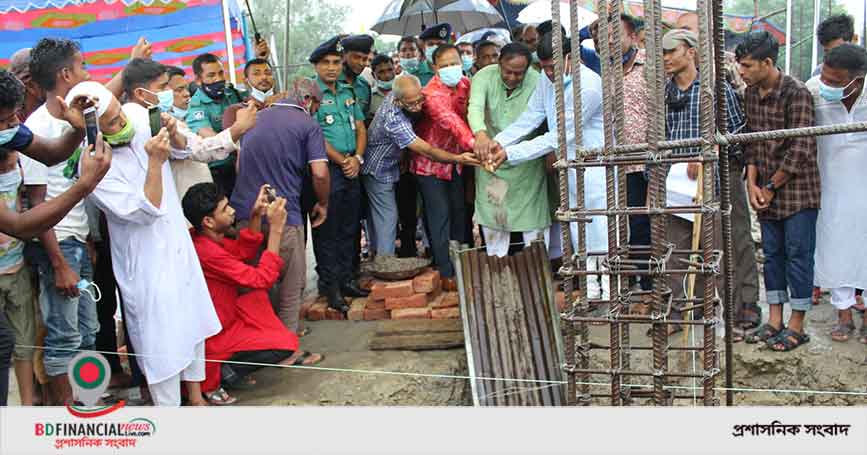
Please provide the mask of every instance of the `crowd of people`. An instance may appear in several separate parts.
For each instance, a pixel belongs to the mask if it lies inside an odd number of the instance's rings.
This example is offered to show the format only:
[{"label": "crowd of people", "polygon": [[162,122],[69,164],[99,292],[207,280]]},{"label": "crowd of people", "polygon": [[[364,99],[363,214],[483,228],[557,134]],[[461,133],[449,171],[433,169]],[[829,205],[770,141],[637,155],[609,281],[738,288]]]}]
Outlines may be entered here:
[{"label": "crowd of people", "polygon": [[[553,29],[551,21],[514,28],[509,44],[491,33],[474,43],[453,43],[450,24],[435,24],[416,36],[403,37],[392,52],[377,53],[370,35],[337,35],[318,46],[309,57],[316,76],[294,79],[278,90],[264,40],[244,68],[245,91],[227,82],[223,61],[209,53],[194,58],[191,75],[151,59],[151,44],[140,38],[125,69],[105,85],[91,81],[77,43],[48,37],[12,56],[9,70],[0,70],[0,231],[0,404],[6,403],[10,365],[14,370],[22,404],[68,404],[73,400],[67,372],[71,358],[82,349],[116,353],[122,344],[131,358],[127,375],[118,355],[108,355],[114,387],[141,387],[144,401],[160,405],[226,405],[237,401],[228,391],[255,387],[254,365],[315,365],[325,356],[301,349],[308,329],[299,316],[308,272],[305,251],[312,241],[320,294],[335,311],[347,312],[349,300],[370,294],[359,282],[362,258],[430,256],[446,290],[457,289],[449,242],[484,247],[488,255],[504,257],[532,241],[545,241],[555,272],[563,255],[559,223],[552,221],[559,202],[555,149],[576,157],[575,115],[581,115],[581,148],[601,147],[605,141],[600,45],[597,22],[561,44],[564,57],[579,51],[581,112],[574,112],[571,64],[563,65],[566,144],[558,143]],[[867,143],[867,132],[758,142],[730,148],[736,341],[767,344],[772,351],[790,351],[808,342],[804,317],[818,301],[817,287],[828,289],[840,319],[830,335],[835,341],[867,340],[867,321],[860,289],[867,285],[865,200],[856,175],[867,160],[858,147]],[[751,32],[726,53],[725,102],[729,132],[755,132],[867,121],[867,51],[857,44],[851,16],[833,16],[818,27],[825,60],[806,84],[778,69],[779,42],[766,31]],[[697,14],[686,12],[663,38],[666,140],[698,138],[701,89]],[[622,67],[626,144],[646,142],[650,108],[642,19],[620,15]],[[603,305],[613,297],[602,257],[589,256],[586,268],[596,272],[575,283]],[[584,173],[584,205],[591,209],[607,209],[605,169],[593,166]],[[647,204],[648,170],[636,164],[626,168],[628,206]],[[595,217],[586,227],[586,250],[608,251],[607,218]],[[667,238],[679,248],[691,248],[692,220],[673,216]],[[629,216],[629,245],[650,245],[649,217]],[[763,251],[765,289],[770,312],[765,320],[760,309],[756,245]],[[567,183],[570,204],[577,205],[577,183],[572,173]],[[699,163],[690,163],[685,175],[695,181],[703,172]],[[652,290],[651,280],[641,277],[630,284],[637,290]],[[99,133],[93,138],[86,117],[94,111]],[[629,311],[647,314],[650,305],[640,302]],[[578,250],[577,224],[572,224],[573,249]],[[791,305],[791,317],[783,321],[783,305]],[[853,309],[863,315],[859,330]],[[670,287],[685,298],[680,283]]]}]

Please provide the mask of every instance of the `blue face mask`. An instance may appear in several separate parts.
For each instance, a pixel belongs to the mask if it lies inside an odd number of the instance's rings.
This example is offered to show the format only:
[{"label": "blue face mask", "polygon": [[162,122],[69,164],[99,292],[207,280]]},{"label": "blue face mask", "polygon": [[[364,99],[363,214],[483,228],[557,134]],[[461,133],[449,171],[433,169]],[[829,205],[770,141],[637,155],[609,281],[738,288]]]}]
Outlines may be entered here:
[{"label": "blue face mask", "polygon": [[429,63],[433,63],[433,55],[436,50],[439,46],[430,46],[425,49],[426,58]]},{"label": "blue face mask", "polygon": [[76,286],[82,294],[84,293],[91,297],[94,303],[101,301],[101,292],[98,286],[94,282],[90,282],[85,279],[81,279]]},{"label": "blue face mask", "polygon": [[12,171],[7,172],[0,175],[0,193],[9,193],[17,191],[20,186],[22,182],[22,178],[20,170],[16,167],[17,168]]},{"label": "blue face mask", "polygon": [[438,73],[440,78],[445,85],[449,87],[455,87],[460,81],[463,76],[463,71],[461,66],[451,66],[445,68],[439,69]]},{"label": "blue face mask", "polygon": [[382,90],[388,91],[392,90],[393,86],[393,80],[389,81],[383,81],[377,80],[376,83],[377,87]]},{"label": "blue face mask", "polygon": [[400,58],[400,64],[403,69],[409,72],[413,72],[417,70],[420,64],[418,59],[414,58],[407,59],[403,58]]},{"label": "blue face mask", "polygon": [[273,96],[274,92],[273,86],[270,90],[266,91],[268,92],[263,92],[259,90],[254,87],[250,87],[251,91],[250,90],[250,95],[255,99],[261,103],[264,103],[267,98]]},{"label": "blue face mask", "polygon": [[173,117],[179,120],[185,120],[187,113],[188,110],[184,109],[181,109],[173,105],[170,112]]},{"label": "blue face mask", "polygon": [[0,131],[0,144],[4,145],[12,141],[12,140],[18,132],[20,128],[20,125],[15,125],[17,126],[4,130]]},{"label": "blue face mask", "polygon": [[474,63],[474,60],[472,56],[467,55],[463,55],[462,58],[462,67],[465,72],[468,72],[472,67]]},{"label": "blue face mask", "polygon": [[851,96],[855,91],[851,92],[847,95],[845,95],[845,90],[857,80],[857,78],[851,81],[850,83],[843,87],[832,87],[827,85],[820,80],[819,81],[819,92],[821,97],[827,101],[832,102],[839,102]]},{"label": "blue face mask", "polygon": [[143,88],[143,90],[148,93],[157,97],[158,101],[157,105],[161,112],[169,112],[173,106],[174,96],[172,90],[166,90],[156,93],[155,93]]}]

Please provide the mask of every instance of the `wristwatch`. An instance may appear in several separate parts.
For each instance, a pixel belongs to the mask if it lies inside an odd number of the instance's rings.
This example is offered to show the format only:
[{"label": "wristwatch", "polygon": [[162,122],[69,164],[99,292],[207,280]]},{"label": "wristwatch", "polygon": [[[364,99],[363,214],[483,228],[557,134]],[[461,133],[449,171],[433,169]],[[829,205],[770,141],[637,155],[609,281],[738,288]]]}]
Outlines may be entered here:
[{"label": "wristwatch", "polygon": [[765,186],[764,188],[772,192],[776,192],[776,188],[773,182],[774,181],[769,181]]},{"label": "wristwatch", "polygon": [[358,161],[360,166],[364,164],[364,160],[362,156],[360,155],[353,155]]}]

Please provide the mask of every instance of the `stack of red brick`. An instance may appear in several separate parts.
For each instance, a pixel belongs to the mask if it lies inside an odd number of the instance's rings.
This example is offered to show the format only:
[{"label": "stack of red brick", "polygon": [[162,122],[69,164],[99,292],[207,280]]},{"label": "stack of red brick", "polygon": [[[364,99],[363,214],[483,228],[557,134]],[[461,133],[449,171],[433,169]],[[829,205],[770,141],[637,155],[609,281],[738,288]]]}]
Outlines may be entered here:
[{"label": "stack of red brick", "polygon": [[458,294],[454,292],[443,292],[439,271],[429,270],[411,280],[389,282],[375,280],[370,283],[370,297],[356,299],[352,302],[350,311],[346,315],[327,307],[324,298],[313,298],[304,303],[301,312],[301,317],[311,321],[322,320],[342,320],[347,319],[357,321],[361,320],[410,319],[456,319],[460,317]]}]

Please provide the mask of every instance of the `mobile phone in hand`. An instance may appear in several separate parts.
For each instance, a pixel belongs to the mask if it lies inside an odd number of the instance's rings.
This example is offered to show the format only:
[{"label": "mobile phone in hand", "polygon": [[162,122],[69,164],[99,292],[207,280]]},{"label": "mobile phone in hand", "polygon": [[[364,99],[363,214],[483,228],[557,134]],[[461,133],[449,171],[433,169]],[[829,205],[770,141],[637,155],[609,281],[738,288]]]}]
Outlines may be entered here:
[{"label": "mobile phone in hand", "polygon": [[161,112],[158,106],[153,106],[148,109],[149,122],[151,134],[152,137],[158,135],[162,127],[162,122],[160,114]]},{"label": "mobile phone in hand", "polygon": [[86,131],[86,146],[92,146],[96,147],[97,136],[99,132],[96,109],[93,106],[84,110],[85,129]]},{"label": "mobile phone in hand", "polygon": [[265,189],[269,204],[270,203],[275,201],[277,197],[276,190],[272,187],[270,185],[265,188]]}]

